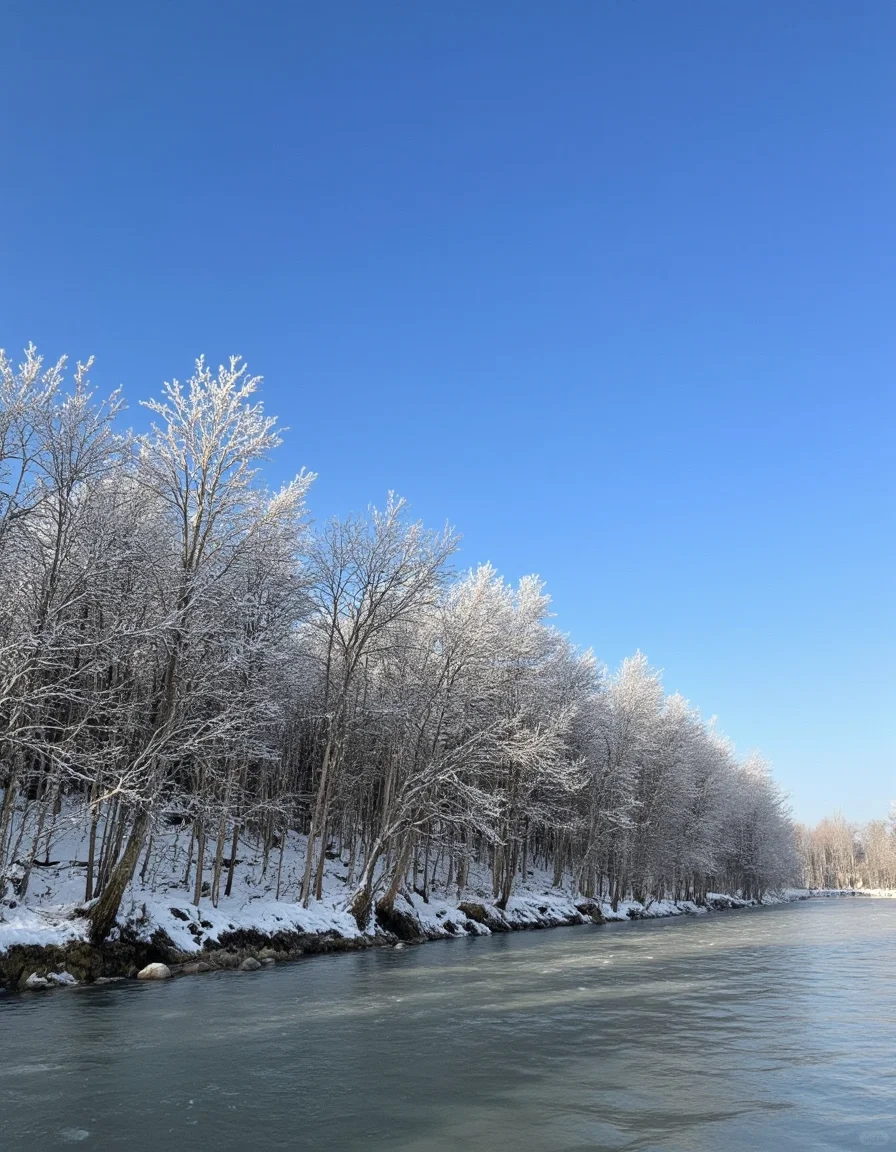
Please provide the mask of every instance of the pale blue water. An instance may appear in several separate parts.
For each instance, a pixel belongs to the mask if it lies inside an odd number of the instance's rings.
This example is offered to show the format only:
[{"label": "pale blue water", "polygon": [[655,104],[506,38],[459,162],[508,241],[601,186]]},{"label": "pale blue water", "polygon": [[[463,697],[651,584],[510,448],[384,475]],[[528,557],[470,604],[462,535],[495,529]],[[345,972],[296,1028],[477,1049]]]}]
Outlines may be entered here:
[{"label": "pale blue water", "polygon": [[645,1149],[686,1150],[862,1149],[896,1143],[896,900],[841,899],[649,923],[563,929],[339,956],[322,956],[254,974],[219,973],[156,984],[115,985],[0,999],[0,1151],[35,1152],[69,1146],[144,1152],[290,1149],[501,1150]]}]

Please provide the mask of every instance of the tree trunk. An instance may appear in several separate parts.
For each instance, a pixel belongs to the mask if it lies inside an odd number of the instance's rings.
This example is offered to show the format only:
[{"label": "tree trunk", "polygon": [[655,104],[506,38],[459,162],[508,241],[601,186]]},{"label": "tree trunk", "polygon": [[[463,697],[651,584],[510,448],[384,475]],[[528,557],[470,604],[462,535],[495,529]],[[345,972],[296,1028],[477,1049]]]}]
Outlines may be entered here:
[{"label": "tree trunk", "polygon": [[415,845],[415,836],[409,832],[398,854],[390,884],[381,902],[386,908],[391,908],[405,880],[405,876]]},{"label": "tree trunk", "polygon": [[217,908],[219,899],[223,854],[226,837],[226,813],[222,813],[220,820],[215,852],[211,895],[213,907]]},{"label": "tree trunk", "polygon": [[373,847],[359,878],[359,883],[350,905],[350,910],[359,928],[362,932],[368,929],[373,900],[373,882],[376,865],[383,852],[385,845],[382,840],[378,840]]},{"label": "tree trunk", "polygon": [[282,870],[283,870],[284,856],[287,843],[288,831],[288,820],[284,819],[280,837],[280,847],[276,883],[275,900],[280,901]]},{"label": "tree trunk", "polygon": [[149,813],[143,810],[136,816],[124,853],[112,871],[100,897],[88,913],[91,943],[98,944],[106,939],[113,927],[126,889],[131,880],[150,824]]},{"label": "tree trunk", "polygon": [[[230,897],[232,890],[238,845],[239,829],[239,823],[236,818],[234,821],[233,833],[231,845],[231,853],[227,873],[227,879],[225,889],[225,897]],[[279,884],[278,886],[278,899],[279,897]]]},{"label": "tree trunk", "polygon": [[508,855],[505,849],[503,874],[501,880],[500,896],[496,903],[497,908],[505,910],[512,891],[513,879],[518,865],[519,855],[519,843],[515,839]]},{"label": "tree trunk", "polygon": [[322,888],[329,833],[329,798],[328,796],[324,807],[320,829],[320,844],[317,867],[315,876],[314,893],[315,899],[319,901],[322,897]]},{"label": "tree trunk", "polygon": [[147,844],[140,876],[141,883],[145,883],[147,876],[150,861],[153,847],[153,835],[150,834]]},{"label": "tree trunk", "polygon": [[[311,880],[314,862],[314,849],[316,837],[321,826],[326,804],[326,794],[329,788],[329,780],[330,764],[335,751],[335,742],[331,736],[327,743],[324,754],[316,801],[312,814],[306,845],[306,856],[300,896],[303,907],[308,907],[311,893]],[[322,843],[321,852],[325,850],[325,843]]]},{"label": "tree trunk", "polygon": [[197,854],[195,874],[193,903],[198,909],[201,899],[201,894],[204,865],[204,860],[206,841],[206,835],[204,825],[201,821],[199,825],[197,839]]},{"label": "tree trunk", "polygon": [[5,862],[5,844],[8,828],[11,833],[12,817],[18,792],[18,764],[14,761],[10,769],[9,777],[5,788],[3,803],[0,807],[0,866]]},{"label": "tree trunk", "polygon": [[99,809],[94,796],[91,805],[91,817],[88,852],[87,871],[85,891],[85,903],[93,900],[93,883],[96,853],[97,832],[99,819]]}]

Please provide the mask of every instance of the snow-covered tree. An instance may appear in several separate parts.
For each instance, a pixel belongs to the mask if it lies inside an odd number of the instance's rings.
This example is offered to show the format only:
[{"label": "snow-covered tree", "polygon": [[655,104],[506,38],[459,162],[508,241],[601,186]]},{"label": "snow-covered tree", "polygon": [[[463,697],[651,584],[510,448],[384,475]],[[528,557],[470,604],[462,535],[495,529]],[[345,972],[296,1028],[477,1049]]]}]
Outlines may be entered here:
[{"label": "snow-covered tree", "polygon": [[[99,398],[89,385],[89,360],[67,380],[65,360],[47,366],[31,347],[18,367],[0,352],[0,559],[5,595],[0,601],[0,900],[11,883],[20,899],[64,820],[83,821],[87,842],[84,898],[94,940],[109,935],[132,877],[175,872],[196,903],[230,893],[242,844],[257,843],[264,870],[275,867],[279,895],[286,842],[306,847],[291,895],[307,904],[322,897],[326,860],[342,855],[350,906],[360,924],[390,913],[401,892],[428,895],[437,883],[461,897],[475,875],[503,907],[536,867],[588,897],[697,899],[717,887],[755,896],[794,877],[794,832],[783,796],[759,758],[739,761],[728,743],[682,697],[665,695],[659,674],[639,652],[611,675],[552,626],[548,593],[535,576],[511,585],[487,564],[455,578],[449,567],[458,537],[410,519],[405,501],[390,495],[382,508],[309,528],[304,505],[312,476],[303,472],[277,493],[266,490],[260,469],[281,438],[256,397],[259,381],[237,357],[214,371],[201,358],[185,386],[174,380],[148,405],[153,426],[139,437],[121,432],[122,397]],[[807,883],[896,884],[893,828],[880,821],[858,830],[836,820],[796,834]]]}]

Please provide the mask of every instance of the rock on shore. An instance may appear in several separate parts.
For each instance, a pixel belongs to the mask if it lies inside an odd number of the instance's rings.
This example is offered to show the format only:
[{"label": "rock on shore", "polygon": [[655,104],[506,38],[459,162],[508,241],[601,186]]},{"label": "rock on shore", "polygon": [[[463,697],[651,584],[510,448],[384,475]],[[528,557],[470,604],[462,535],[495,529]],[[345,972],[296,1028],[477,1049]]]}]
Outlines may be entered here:
[{"label": "rock on shore", "polygon": [[172,973],[170,969],[166,964],[160,963],[152,963],[141,969],[137,974],[137,979],[144,980],[163,980],[172,978]]}]

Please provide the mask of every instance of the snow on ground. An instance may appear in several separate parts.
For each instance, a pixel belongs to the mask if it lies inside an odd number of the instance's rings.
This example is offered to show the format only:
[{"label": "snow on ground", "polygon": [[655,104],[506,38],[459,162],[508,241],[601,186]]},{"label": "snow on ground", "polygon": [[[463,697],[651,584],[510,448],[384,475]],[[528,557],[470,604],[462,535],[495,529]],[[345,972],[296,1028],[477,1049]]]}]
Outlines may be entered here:
[{"label": "snow on ground", "polygon": [[206,942],[215,943],[223,934],[239,930],[255,930],[271,936],[282,932],[324,935],[329,932],[338,932],[341,937],[355,937],[361,934],[354,919],[347,910],[316,901],[306,910],[299,903],[260,899],[241,900],[237,898],[222,899],[217,908],[205,902],[198,908],[185,901],[175,904],[157,897],[150,897],[140,901],[146,917],[137,920],[139,937],[149,939],[158,928],[162,928],[178,949],[184,952],[199,952]]},{"label": "snow on ground", "polygon": [[[183,882],[190,832],[181,828],[156,834],[148,867],[143,870],[143,860],[123,902],[118,922],[134,930],[139,938],[147,940],[161,927],[178,949],[193,953],[201,951],[206,941],[214,944],[225,933],[251,928],[271,935],[280,932],[319,934],[333,932],[347,938],[361,935],[347,907],[348,892],[343,859],[326,862],[323,898],[304,909],[297,900],[304,861],[304,838],[292,836],[283,853],[282,868],[278,848],[270,854],[266,870],[260,849],[248,841],[239,844],[231,897],[223,896],[226,874],[221,881],[221,897],[216,908],[205,894],[196,908],[192,902],[193,884]],[[34,867],[24,901],[12,897],[0,905],[0,952],[17,944],[60,945],[87,938],[87,923],[75,914],[85,895],[87,845],[86,831],[71,819],[63,822],[51,846],[51,864]],[[206,881],[211,882],[211,868],[205,872]],[[279,872],[280,898],[276,898]]]},{"label": "snow on ground", "polygon": [[490,935],[490,929],[485,925],[481,925],[471,919],[451,901],[431,895],[427,902],[416,892],[406,897],[400,897],[396,904],[400,910],[412,912],[418,919],[424,932],[429,935],[453,936],[460,935]]},{"label": "snow on ground", "polygon": [[16,945],[61,946],[85,939],[86,925],[83,920],[67,918],[66,908],[32,908],[19,906],[12,910],[0,905],[0,953]]},{"label": "snow on ground", "polygon": [[[347,851],[326,861],[322,898],[305,908],[297,901],[305,860],[305,838],[290,833],[281,860],[279,847],[272,850],[267,862],[255,842],[240,841],[231,897],[221,896],[216,908],[205,894],[198,908],[192,904],[193,884],[184,882],[190,838],[189,827],[156,829],[149,861],[141,859],[136,877],[123,901],[119,921],[147,941],[160,928],[184,953],[197,953],[229,932],[252,929],[270,936],[281,932],[356,937],[362,935],[347,908],[352,889]],[[60,818],[50,843],[50,864],[34,866],[24,901],[10,895],[0,906],[0,953],[18,944],[62,945],[86,939],[87,923],[76,913],[85,895],[87,830],[76,812]],[[483,905],[492,923],[517,928],[587,921],[575,906],[583,899],[571,890],[552,888],[550,873],[532,869],[525,884],[519,884],[503,912],[495,908],[488,868],[472,868],[463,900]],[[436,891],[426,900],[416,892],[397,901],[396,909],[416,916],[425,935],[445,937],[488,933],[490,928],[471,919],[457,907],[457,894]],[[605,919],[618,921],[705,912],[692,902],[620,900],[615,912],[608,902],[599,905]],[[754,903],[722,894],[710,894],[710,902],[719,907],[739,907]],[[764,900],[795,899],[805,894],[797,891]]]}]

